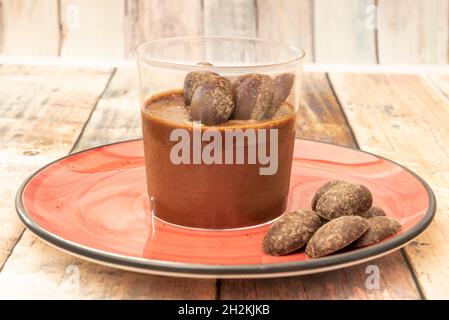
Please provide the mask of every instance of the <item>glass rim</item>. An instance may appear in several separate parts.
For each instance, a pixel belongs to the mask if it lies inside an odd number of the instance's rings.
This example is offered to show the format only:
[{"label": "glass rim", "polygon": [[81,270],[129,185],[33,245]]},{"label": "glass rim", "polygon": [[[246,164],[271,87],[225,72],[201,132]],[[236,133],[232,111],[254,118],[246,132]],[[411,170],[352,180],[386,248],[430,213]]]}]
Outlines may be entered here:
[{"label": "glass rim", "polygon": [[[301,62],[305,56],[305,51],[299,47],[279,41],[248,37],[230,36],[181,36],[177,37],[166,37],[141,43],[135,46],[134,50],[137,60],[152,65],[156,65],[174,68],[191,69],[195,69],[202,68],[212,70],[246,69],[263,68],[267,68],[285,66]],[[223,39],[247,41],[251,41],[259,43],[263,43],[282,46],[292,52],[296,56],[293,58],[285,61],[273,63],[263,63],[251,65],[240,65],[218,66],[213,66],[184,63],[167,61],[165,60],[149,56],[143,52],[145,47],[166,41],[185,40],[194,40],[196,39]]]}]

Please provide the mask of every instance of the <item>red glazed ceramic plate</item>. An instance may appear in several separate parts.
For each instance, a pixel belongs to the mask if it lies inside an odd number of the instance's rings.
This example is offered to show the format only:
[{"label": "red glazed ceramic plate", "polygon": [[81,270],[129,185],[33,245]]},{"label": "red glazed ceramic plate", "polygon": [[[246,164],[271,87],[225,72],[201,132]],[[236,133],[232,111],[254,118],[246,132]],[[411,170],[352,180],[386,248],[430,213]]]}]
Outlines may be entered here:
[{"label": "red glazed ceramic plate", "polygon": [[432,191],[424,181],[407,169],[386,159],[361,151],[325,143],[303,140],[296,141],[292,172],[288,209],[309,208],[311,199],[318,187],[332,179],[340,179],[363,184],[372,191],[375,205],[382,207],[388,215],[401,223],[403,227],[399,233],[375,245],[363,248],[346,250],[337,254],[317,259],[308,258],[303,252],[281,257],[273,257],[264,254],[261,249],[262,240],[269,224],[245,229],[223,230],[201,230],[178,227],[165,223],[149,215],[149,202],[147,197],[142,140],[134,140],[95,148],[71,155],[48,165],[29,178],[20,189],[17,196],[17,210],[21,219],[30,230],[47,242],[65,251],[96,262],[120,268],[142,272],[176,276],[233,278],[246,277],[275,277],[313,273],[345,267],[373,259],[398,249],[405,245],[422,232],[430,223],[435,213],[436,203]]}]

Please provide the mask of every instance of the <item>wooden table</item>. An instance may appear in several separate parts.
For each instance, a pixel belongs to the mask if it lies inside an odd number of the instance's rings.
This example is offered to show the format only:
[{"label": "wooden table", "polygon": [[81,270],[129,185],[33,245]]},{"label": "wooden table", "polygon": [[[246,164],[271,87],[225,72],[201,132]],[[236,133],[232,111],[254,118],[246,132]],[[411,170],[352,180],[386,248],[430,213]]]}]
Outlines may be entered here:
[{"label": "wooden table", "polygon": [[[447,212],[449,201],[449,75],[438,74],[332,73],[313,72],[305,74],[303,86],[304,100],[301,106],[298,136],[348,145],[379,154],[403,164],[424,178],[435,191],[438,203],[438,210],[435,220],[426,232],[404,249],[366,264],[321,274],[297,277],[256,280],[198,280],[145,275],[118,270],[84,261],[61,252],[40,241],[19,222],[14,209],[14,195],[21,182],[35,169],[61,156],[97,145],[140,137],[140,123],[135,70],[131,67],[111,68],[85,68],[66,66],[10,65],[0,65],[0,260],[0,298],[175,299],[416,299],[449,298],[449,221]],[[381,280],[380,289],[365,289],[367,264],[375,264],[380,268]]]}]

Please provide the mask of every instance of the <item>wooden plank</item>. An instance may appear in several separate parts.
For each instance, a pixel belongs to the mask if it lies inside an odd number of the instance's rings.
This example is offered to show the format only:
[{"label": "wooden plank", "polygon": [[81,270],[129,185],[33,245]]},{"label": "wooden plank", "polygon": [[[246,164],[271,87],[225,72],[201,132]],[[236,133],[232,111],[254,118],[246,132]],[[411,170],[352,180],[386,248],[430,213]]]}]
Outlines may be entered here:
[{"label": "wooden plank", "polygon": [[61,55],[69,57],[90,57],[113,58],[124,58],[124,26],[125,6],[123,0],[61,0],[61,14],[62,32]]},{"label": "wooden plank", "polygon": [[412,0],[398,0],[394,1],[382,0],[378,0],[378,20],[379,26],[378,33],[379,57],[381,63],[400,64],[439,63],[443,64],[448,63],[449,37],[449,0],[434,0],[430,1]]},{"label": "wooden plank", "polygon": [[[28,230],[15,248],[13,253],[0,274],[0,298],[48,298],[71,299],[79,298],[86,299],[213,299],[215,295],[215,280],[200,280],[154,276],[139,274],[106,267],[81,260],[61,252],[36,239]],[[120,69],[116,73],[107,89],[99,102],[75,148],[75,151],[101,144],[140,137],[141,133],[137,85],[137,72],[132,69]]]},{"label": "wooden plank", "polygon": [[0,52],[3,52],[3,38],[4,38],[3,34],[4,30],[3,23],[3,5],[2,0],[0,0]]},{"label": "wooden plank", "polygon": [[346,121],[343,114],[333,93],[325,74],[321,73],[306,73],[303,78],[302,87],[302,101],[299,107],[297,129],[297,137],[318,140],[354,147],[356,147],[356,143],[353,138],[350,128],[346,125]]},{"label": "wooden plank", "polygon": [[78,151],[100,145],[127,140],[141,138],[140,105],[138,95],[138,74],[136,68],[129,68],[118,69],[106,91],[105,91],[94,112],[91,116],[74,150]]},{"label": "wooden plank", "polygon": [[52,56],[57,56],[58,54],[60,40],[59,25],[58,0],[49,0],[45,1],[33,0],[24,0],[20,1],[12,0],[2,0],[0,13],[2,14],[0,21],[2,23],[1,32],[2,53],[9,55],[18,55],[35,56],[39,55]]},{"label": "wooden plank", "polygon": [[126,0],[126,25],[125,29],[126,47],[126,57],[134,57],[134,49],[136,45],[143,42],[166,37],[196,35],[201,35],[203,30],[201,0],[166,0],[162,1],[156,0]]},{"label": "wooden plank", "polygon": [[258,37],[260,38],[280,41],[300,47],[306,52],[305,61],[309,62],[314,61],[313,42],[313,4],[312,0],[257,0],[257,13]]},{"label": "wooden plank", "polygon": [[349,0],[317,0],[313,2],[314,6],[314,43],[315,61],[322,63],[376,63],[375,44],[375,34],[373,26],[370,25],[371,21],[369,10],[370,6],[374,5],[374,0],[361,0],[357,1]]},{"label": "wooden plank", "polygon": [[0,175],[2,179],[0,185],[0,270],[23,229],[16,216],[13,199],[16,191],[25,178],[41,166],[69,152],[108,80],[112,71],[108,69],[102,70],[84,69],[64,67],[43,67],[4,65],[0,67]]},{"label": "wooden plank", "polygon": [[233,36],[254,37],[256,36],[256,9],[254,5],[254,1],[242,0],[204,0],[204,12],[203,16],[204,26],[204,34],[207,35]]},{"label": "wooden plank", "polygon": [[169,277],[153,276],[117,270],[88,262],[61,252],[47,245],[35,237],[27,231],[15,249],[13,254],[6,264],[4,269],[0,274],[0,299],[7,299],[213,299],[215,292],[215,280],[199,280]]},{"label": "wooden plank", "polygon": [[[221,298],[225,300],[232,299],[275,299],[326,300],[333,299],[337,300],[358,299],[419,299],[419,295],[415,287],[408,268],[404,263],[400,253],[395,253],[383,258],[357,266],[340,270],[305,276],[269,279],[235,280],[222,281]],[[371,264],[379,267],[381,278],[380,289],[367,289],[365,285],[369,272],[366,268]]]},{"label": "wooden plank", "polygon": [[[396,161],[408,167],[427,181],[435,193],[438,203],[438,210],[434,221],[424,234],[405,249],[426,299],[446,299],[449,295],[449,287],[447,281],[449,274],[449,218],[447,214],[449,207],[449,165],[447,149],[447,142],[449,138],[449,129],[446,122],[449,117],[449,98],[431,84],[428,79],[416,75],[346,74],[332,74],[331,79],[361,147]],[[449,79],[446,75],[446,84]]]},{"label": "wooden plank", "polygon": [[[419,299],[420,295],[416,287],[411,274],[401,254],[397,252],[385,257],[363,264],[349,268],[308,276],[273,279],[251,280],[221,280],[221,299],[228,299]],[[300,120],[298,128],[301,137],[317,139],[353,146],[357,144],[352,138],[349,127],[333,94],[327,78],[324,74],[305,74],[303,85],[304,102],[299,110]],[[381,276],[380,289],[369,289],[364,285],[368,276],[366,267],[374,264],[379,268]]]}]

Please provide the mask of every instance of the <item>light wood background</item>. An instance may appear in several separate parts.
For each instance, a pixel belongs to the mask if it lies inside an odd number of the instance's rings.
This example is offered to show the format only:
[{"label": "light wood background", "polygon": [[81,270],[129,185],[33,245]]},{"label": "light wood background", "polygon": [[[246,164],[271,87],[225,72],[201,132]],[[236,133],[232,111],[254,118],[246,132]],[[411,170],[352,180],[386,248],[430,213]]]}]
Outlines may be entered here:
[{"label": "light wood background", "polygon": [[140,42],[163,37],[186,35],[234,35],[281,40],[301,47],[307,52],[306,61],[324,63],[445,64],[449,63],[449,0],[0,0],[0,54],[10,56],[54,56],[90,58],[133,58],[133,47]]}]

